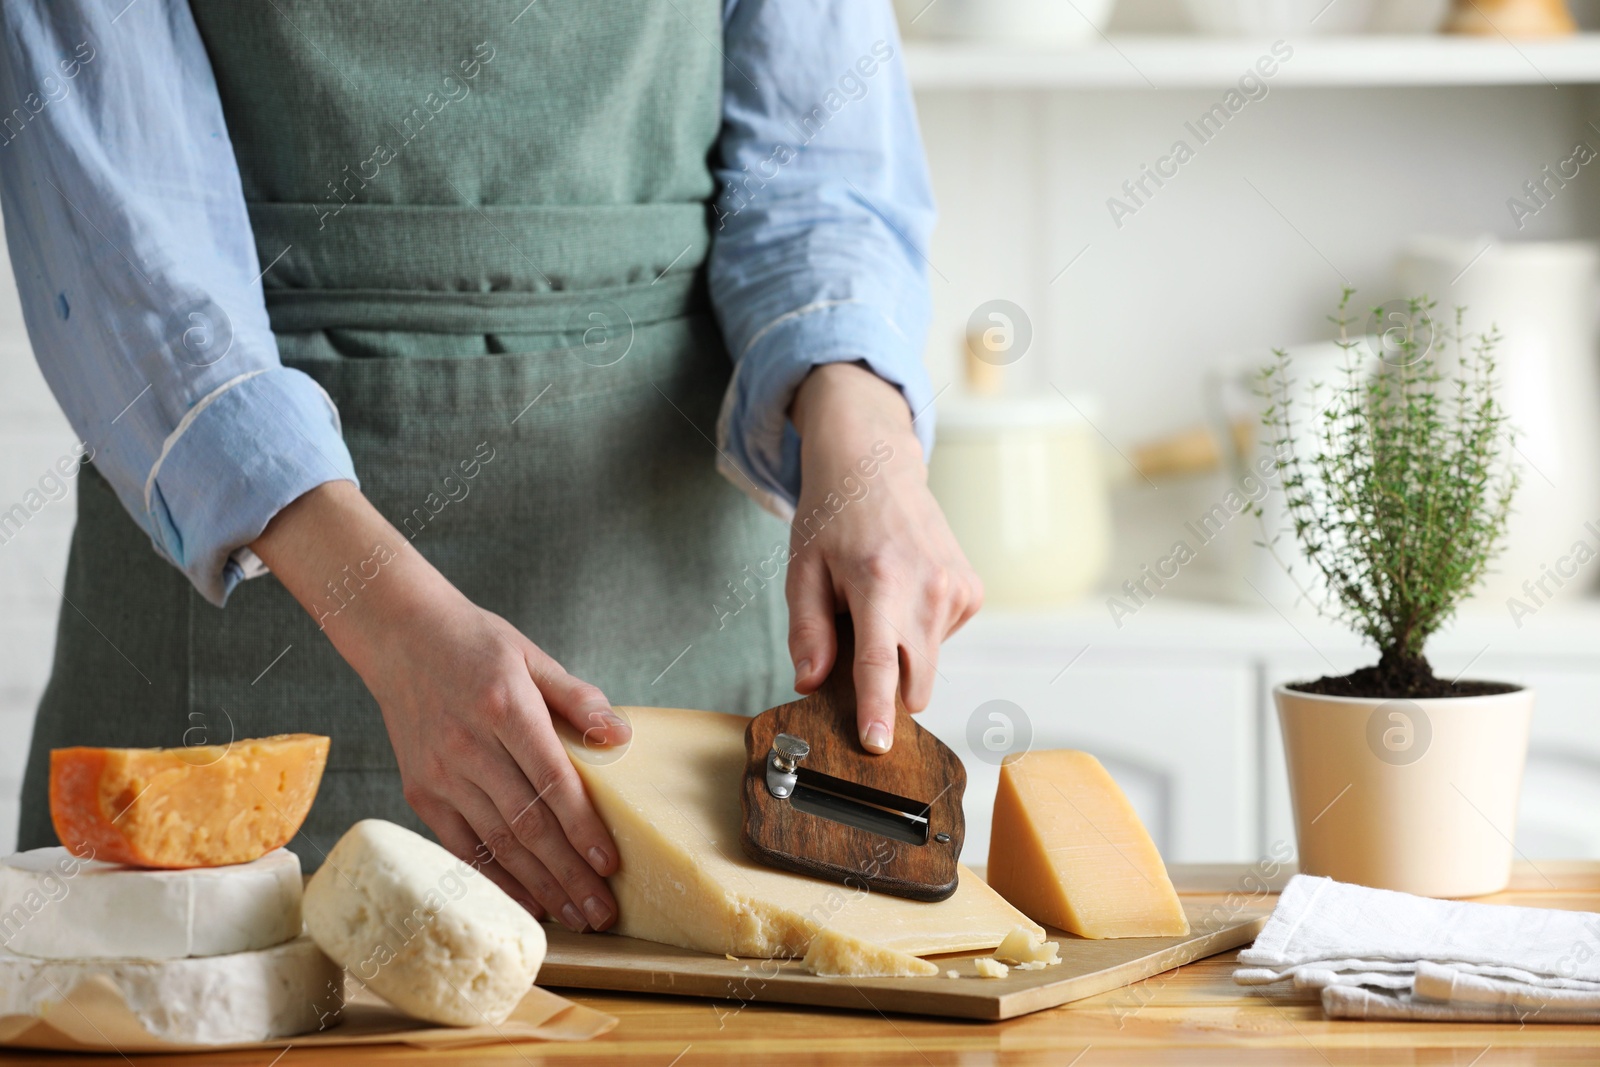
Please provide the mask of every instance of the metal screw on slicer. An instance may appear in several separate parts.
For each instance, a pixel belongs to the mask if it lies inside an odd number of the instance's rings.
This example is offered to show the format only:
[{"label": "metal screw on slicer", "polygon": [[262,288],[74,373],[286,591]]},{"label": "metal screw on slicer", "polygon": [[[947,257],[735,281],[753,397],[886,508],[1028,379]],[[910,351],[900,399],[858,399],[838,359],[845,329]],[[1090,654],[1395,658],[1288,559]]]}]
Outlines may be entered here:
[{"label": "metal screw on slicer", "polygon": [[1374,709],[1368,719],[1366,735],[1369,748],[1380,760],[1391,765],[1402,766],[1417,762],[1426,754],[1431,742],[1431,722],[1425,711],[1412,700],[1397,699],[1386,701]]},{"label": "metal screw on slicer", "polygon": [[997,366],[1006,366],[1017,362],[1025,355],[1031,345],[1033,333],[1030,317],[1019,305],[1005,299],[992,299],[981,304],[972,312],[967,325],[967,344],[973,356],[986,363]]},{"label": "metal screw on slicer", "polygon": [[969,716],[966,732],[968,750],[979,760],[998,767],[1009,756],[1024,753],[1029,750],[1033,737],[1031,721],[1024,709],[1011,701],[997,699],[981,703]]},{"label": "metal screw on slicer", "polygon": [[628,313],[614,301],[602,299],[583,303],[568,316],[564,332],[574,339],[570,351],[580,361],[591,366],[601,368],[617,364],[628,354],[634,339],[634,325]]},{"label": "metal screw on slicer", "polygon": [[[631,739],[621,744],[609,744],[605,737],[605,723],[600,711],[590,711],[588,715],[588,727],[582,732],[582,746],[571,750],[571,757],[589,765],[598,766],[613,764],[622,758],[631,747]],[[631,731],[631,720],[623,708],[611,707],[611,713],[628,725]]]},{"label": "metal screw on slicer", "polygon": [[193,367],[209,367],[228,355],[234,340],[234,330],[231,318],[225,310],[207,296],[181,304],[167,317],[162,335],[177,358]]},{"label": "metal screw on slicer", "polygon": [[1432,348],[1436,333],[1435,323],[1429,312],[1429,305],[1419,300],[1395,299],[1372,309],[1365,325],[1364,342],[1367,350],[1386,364],[1398,367],[1410,365],[1425,357]]}]

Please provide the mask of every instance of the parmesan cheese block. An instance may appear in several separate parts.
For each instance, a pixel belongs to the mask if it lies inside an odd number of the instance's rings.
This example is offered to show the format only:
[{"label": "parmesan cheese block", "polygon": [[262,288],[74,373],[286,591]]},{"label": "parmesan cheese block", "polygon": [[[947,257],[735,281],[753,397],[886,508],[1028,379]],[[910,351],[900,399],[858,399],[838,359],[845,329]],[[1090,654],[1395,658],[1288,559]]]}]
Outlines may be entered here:
[{"label": "parmesan cheese block", "polygon": [[300,934],[301,867],[295,854],[280,849],[249,863],[225,867],[182,870],[143,870],[75,857],[64,848],[52,847],[15,854],[0,861],[0,943],[16,954],[47,958],[122,957],[157,959],[209,956],[266,948],[294,939]]},{"label": "parmesan cheese block", "polygon": [[913,956],[994,948],[1018,924],[1044,934],[972,873],[961,868],[956,894],[939,903],[919,902],[781,871],[749,860],[739,847],[742,822],[739,788],[745,765],[744,718],[710,712],[640,707],[620,709],[632,724],[632,740],[622,753],[586,746],[577,732],[563,723],[558,726],[591,800],[619,846],[620,866],[609,882],[619,905],[616,933],[716,954],[769,958],[802,958],[819,930],[864,943],[862,958],[869,956],[869,946]]},{"label": "parmesan cheese block", "polygon": [[902,977],[933,976],[939,974],[939,967],[932,963],[907,954],[873,945],[829,930],[823,930],[813,937],[802,964],[810,973],[821,976],[882,977]]},{"label": "parmesan cheese block", "polygon": [[448,1025],[498,1025],[509,1016],[534,983],[546,951],[546,937],[538,922],[491,881],[435,843],[393,823],[369,818],[355,824],[337,843],[305,888],[303,911],[308,934],[349,973],[396,1006],[421,1019]]},{"label": "parmesan cheese block", "polygon": [[148,1046],[148,1040],[184,1045],[248,1043],[293,1036],[336,1024],[343,1007],[343,974],[309,939],[300,938],[269,949],[200,958],[157,960],[109,959],[43,960],[0,951],[0,1017],[46,1018],[53,1027],[86,1044],[132,1049]]},{"label": "parmesan cheese block", "polygon": [[328,737],[296,734],[232,742],[226,745],[154,749],[65,748],[51,751],[50,812],[58,838],[73,854],[127,865],[162,868],[213,866],[251,862],[284,845],[298,832],[316,795],[328,753]]},{"label": "parmesan cheese block", "polygon": [[1032,751],[1003,764],[993,814],[988,873],[990,884],[1030,918],[1087,938],[1178,936],[1189,933],[1188,922],[1157,849],[1120,788],[1094,756],[1076,750]]}]

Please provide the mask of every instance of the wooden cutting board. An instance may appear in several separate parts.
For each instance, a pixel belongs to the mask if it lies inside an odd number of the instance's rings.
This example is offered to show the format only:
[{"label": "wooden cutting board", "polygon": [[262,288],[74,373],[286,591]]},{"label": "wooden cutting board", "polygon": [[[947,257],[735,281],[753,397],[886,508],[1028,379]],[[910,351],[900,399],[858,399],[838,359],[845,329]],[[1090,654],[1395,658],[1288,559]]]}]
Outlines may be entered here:
[{"label": "wooden cutting board", "polygon": [[1252,942],[1270,910],[1270,904],[1221,914],[1215,902],[1184,901],[1192,932],[1186,937],[1085,940],[1052,929],[1048,937],[1060,943],[1061,964],[1039,970],[1015,969],[1002,979],[978,978],[972,960],[982,952],[931,958],[944,970],[957,970],[960,978],[823,978],[807,973],[799,960],[730,959],[620,936],[574,933],[546,923],[550,949],[537,979],[540,986],[697,996],[726,1000],[730,1011],[749,1003],[772,1003],[854,1009],[985,1020],[1004,1020],[1119,988],[1204,957]]}]

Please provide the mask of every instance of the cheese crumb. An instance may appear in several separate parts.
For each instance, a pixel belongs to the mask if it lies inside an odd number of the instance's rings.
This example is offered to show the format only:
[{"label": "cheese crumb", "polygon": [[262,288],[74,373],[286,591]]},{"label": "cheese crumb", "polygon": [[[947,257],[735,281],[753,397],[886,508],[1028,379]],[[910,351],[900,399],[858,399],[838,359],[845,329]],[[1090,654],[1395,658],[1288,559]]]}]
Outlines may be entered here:
[{"label": "cheese crumb", "polygon": [[731,962],[738,962],[737,958],[731,954],[725,953],[725,959]]},{"label": "cheese crumb", "polygon": [[991,958],[978,958],[973,961],[979,975],[984,978],[999,979],[1007,976],[1009,969],[1006,965]]},{"label": "cheese crumb", "polygon": [[1059,963],[1059,943],[1038,938],[1027,927],[1017,926],[1008,934],[994,953],[994,958],[1006,963],[1053,965]]},{"label": "cheese crumb", "polygon": [[813,974],[824,976],[877,977],[925,977],[938,975],[940,969],[933,963],[877,945],[869,944],[831,930],[823,930],[813,936],[803,962],[805,969]]},{"label": "cheese crumb", "polygon": [[960,979],[960,972],[954,969],[949,969],[945,971],[945,976],[950,979]]}]

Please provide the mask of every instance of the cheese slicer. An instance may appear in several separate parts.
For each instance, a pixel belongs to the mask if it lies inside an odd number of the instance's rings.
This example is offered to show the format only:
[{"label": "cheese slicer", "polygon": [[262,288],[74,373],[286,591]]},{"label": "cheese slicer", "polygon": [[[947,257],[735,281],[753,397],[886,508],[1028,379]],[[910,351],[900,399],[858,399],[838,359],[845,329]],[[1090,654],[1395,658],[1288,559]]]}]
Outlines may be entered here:
[{"label": "cheese slicer", "polygon": [[854,643],[850,617],[837,617],[839,647],[833,671],[815,693],[756,715],[746,729],[747,767],[741,783],[742,848],[754,860],[778,868],[916,900],[939,901],[954,894],[958,880],[958,859],[964,836],[962,801],[966,772],[955,752],[914,721],[897,694],[893,745],[887,754],[872,754],[859,743],[853,675]]}]

